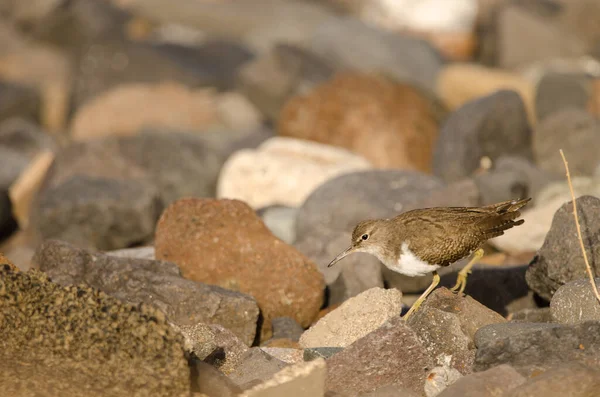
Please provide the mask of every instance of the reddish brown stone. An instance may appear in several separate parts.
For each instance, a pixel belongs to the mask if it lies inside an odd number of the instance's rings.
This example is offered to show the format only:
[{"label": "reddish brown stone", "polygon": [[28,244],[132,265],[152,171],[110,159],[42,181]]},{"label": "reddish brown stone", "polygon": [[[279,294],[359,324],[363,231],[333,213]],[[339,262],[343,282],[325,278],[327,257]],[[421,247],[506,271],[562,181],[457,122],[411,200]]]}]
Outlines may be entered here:
[{"label": "reddish brown stone", "polygon": [[431,171],[432,146],[438,135],[438,124],[437,113],[432,101],[412,86],[395,82],[386,78],[353,72],[345,72],[337,75],[331,80],[317,87],[307,94],[294,97],[284,105],[279,118],[278,133],[283,136],[289,136],[343,147],[362,155],[379,168],[401,168],[421,170],[427,172]]},{"label": "reddish brown stone", "polygon": [[255,298],[264,316],[262,339],[268,338],[271,333],[271,319],[278,317],[291,317],[304,327],[310,325],[322,305],[324,294],[324,280],[316,265],[294,248],[286,244],[274,236],[250,207],[242,201],[187,198],[172,203],[163,213],[157,225],[155,245],[157,259],[170,261],[179,265],[184,276],[190,279],[246,293]]}]

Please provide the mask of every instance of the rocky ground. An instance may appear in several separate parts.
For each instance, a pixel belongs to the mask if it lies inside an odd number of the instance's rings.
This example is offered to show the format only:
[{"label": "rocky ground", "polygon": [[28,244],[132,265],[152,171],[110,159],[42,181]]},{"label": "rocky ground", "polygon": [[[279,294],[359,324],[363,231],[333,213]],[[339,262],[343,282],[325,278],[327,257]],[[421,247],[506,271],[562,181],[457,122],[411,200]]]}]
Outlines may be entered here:
[{"label": "rocky ground", "polygon": [[[600,277],[600,5],[597,0],[419,0],[27,0],[0,0],[0,253],[0,396],[313,397],[594,397],[600,388],[600,307],[588,280],[572,214],[572,204],[559,149],[564,149],[572,173],[586,250],[595,274]],[[388,217],[418,207],[483,205],[521,197],[534,198],[521,214],[526,223],[485,244],[486,253],[470,275],[464,297],[448,291],[465,260],[443,270],[441,284],[407,322],[401,316],[430,283],[431,276],[412,278],[393,273],[368,254],[354,254],[330,269],[325,265],[348,244],[353,225],[367,218]]]}]

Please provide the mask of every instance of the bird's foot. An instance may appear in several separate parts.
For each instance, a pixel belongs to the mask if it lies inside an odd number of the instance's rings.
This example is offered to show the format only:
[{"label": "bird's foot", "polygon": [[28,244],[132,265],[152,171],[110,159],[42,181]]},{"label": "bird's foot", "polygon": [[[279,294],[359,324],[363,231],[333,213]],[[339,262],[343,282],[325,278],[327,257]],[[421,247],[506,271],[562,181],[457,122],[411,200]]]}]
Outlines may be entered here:
[{"label": "bird's foot", "polygon": [[460,295],[462,295],[466,287],[468,274],[472,272],[469,271],[465,272],[462,272],[462,271],[458,273],[456,285],[450,289],[451,291]]}]

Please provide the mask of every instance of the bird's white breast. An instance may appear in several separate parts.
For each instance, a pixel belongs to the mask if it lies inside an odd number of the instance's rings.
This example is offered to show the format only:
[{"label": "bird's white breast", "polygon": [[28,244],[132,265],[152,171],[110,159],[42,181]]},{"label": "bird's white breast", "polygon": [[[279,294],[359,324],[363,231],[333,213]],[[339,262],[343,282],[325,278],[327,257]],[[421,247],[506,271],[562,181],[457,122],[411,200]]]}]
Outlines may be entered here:
[{"label": "bird's white breast", "polygon": [[432,265],[418,258],[408,247],[408,243],[403,243],[401,247],[401,254],[398,260],[394,262],[384,264],[391,270],[412,277],[426,275],[442,267],[438,265]]}]

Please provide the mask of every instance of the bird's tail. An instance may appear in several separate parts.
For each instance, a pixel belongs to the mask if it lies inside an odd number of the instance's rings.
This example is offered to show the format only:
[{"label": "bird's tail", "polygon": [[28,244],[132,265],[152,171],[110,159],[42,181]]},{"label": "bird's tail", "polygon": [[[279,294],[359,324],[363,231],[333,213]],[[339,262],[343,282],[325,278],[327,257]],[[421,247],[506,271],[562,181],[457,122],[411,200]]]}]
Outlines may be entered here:
[{"label": "bird's tail", "polygon": [[524,223],[523,219],[516,220],[521,214],[519,210],[527,204],[532,198],[525,198],[527,199],[511,200],[502,202],[482,207],[481,208],[487,211],[489,215],[483,218],[479,226],[482,233],[487,239],[499,236],[504,234],[504,231]]}]

